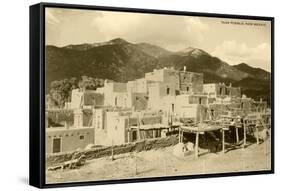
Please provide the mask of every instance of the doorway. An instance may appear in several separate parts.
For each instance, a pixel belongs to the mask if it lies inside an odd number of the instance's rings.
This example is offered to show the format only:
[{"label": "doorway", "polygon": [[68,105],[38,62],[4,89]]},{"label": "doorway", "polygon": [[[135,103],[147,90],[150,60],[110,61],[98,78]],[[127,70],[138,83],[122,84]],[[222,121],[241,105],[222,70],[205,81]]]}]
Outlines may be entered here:
[{"label": "doorway", "polygon": [[57,153],[61,152],[61,144],[62,146],[61,142],[62,142],[61,138],[54,138],[53,141],[53,153]]}]

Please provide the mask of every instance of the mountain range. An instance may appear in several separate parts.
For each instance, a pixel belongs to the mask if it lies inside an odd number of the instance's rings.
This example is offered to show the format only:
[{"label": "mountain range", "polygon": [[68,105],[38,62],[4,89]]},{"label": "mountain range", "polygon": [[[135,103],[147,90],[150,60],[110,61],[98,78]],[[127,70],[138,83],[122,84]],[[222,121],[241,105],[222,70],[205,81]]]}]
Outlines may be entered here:
[{"label": "mountain range", "polygon": [[248,96],[253,97],[257,99],[262,98],[269,101],[270,93],[270,73],[260,68],[254,68],[244,63],[232,66],[220,59],[211,55],[205,51],[197,48],[189,47],[181,51],[175,52],[170,51],[158,46],[147,43],[131,43],[121,38],[117,38],[106,42],[98,43],[88,43],[76,45],[70,45],[62,47],[58,47],[50,45],[46,45],[46,80],[47,92],[51,81],[74,77],[80,77],[84,75],[97,78],[108,79],[120,82],[124,82],[143,77],[146,72],[150,72],[154,69],[159,69],[165,67],[173,67],[181,71],[185,65],[188,71],[199,72],[204,73],[204,83],[222,82],[231,83],[242,88],[242,92]]}]

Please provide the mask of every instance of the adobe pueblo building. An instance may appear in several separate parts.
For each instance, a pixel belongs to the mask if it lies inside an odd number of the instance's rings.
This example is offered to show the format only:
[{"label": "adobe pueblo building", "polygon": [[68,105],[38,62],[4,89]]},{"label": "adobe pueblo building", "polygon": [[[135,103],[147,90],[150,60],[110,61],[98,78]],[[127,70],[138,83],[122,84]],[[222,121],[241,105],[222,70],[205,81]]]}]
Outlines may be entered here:
[{"label": "adobe pueblo building", "polygon": [[[265,112],[267,108],[267,103],[261,100],[257,102],[250,98],[241,95],[241,91],[240,87],[234,87],[230,84],[219,83],[203,84],[203,74],[186,71],[185,67],[181,72],[172,68],[162,68],[145,74],[143,78],[125,83],[113,82],[105,81],[104,86],[95,90],[90,90],[76,89],[72,91],[71,102],[67,103],[64,110],[46,110],[46,149],[47,153],[58,153],[72,151],[79,149],[83,149],[90,145],[94,146],[104,146],[119,145],[138,141],[144,139],[149,139],[162,138],[179,132],[179,128],[186,125],[218,120],[227,115],[229,116],[234,115],[242,117],[251,112]],[[59,119],[60,115],[64,116]]]}]

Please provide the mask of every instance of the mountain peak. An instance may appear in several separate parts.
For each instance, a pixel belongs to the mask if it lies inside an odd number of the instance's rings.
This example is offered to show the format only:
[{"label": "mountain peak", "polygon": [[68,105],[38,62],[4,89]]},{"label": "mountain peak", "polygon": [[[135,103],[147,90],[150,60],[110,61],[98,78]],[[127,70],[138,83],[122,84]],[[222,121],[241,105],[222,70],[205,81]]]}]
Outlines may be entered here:
[{"label": "mountain peak", "polygon": [[188,47],[184,49],[179,52],[190,52],[195,50],[197,48],[190,47]]},{"label": "mountain peak", "polygon": [[194,57],[198,57],[202,55],[209,55],[209,54],[201,49],[190,47],[188,47],[178,52],[179,53],[183,55],[190,55]]},{"label": "mountain peak", "polygon": [[116,38],[105,42],[90,43],[86,43],[74,45],[71,44],[71,45],[64,46],[63,48],[75,50],[79,50],[81,51],[88,50],[92,48],[108,45],[112,45],[116,44],[120,45],[121,44],[128,44],[130,43],[125,40],[121,38]]},{"label": "mountain peak", "polygon": [[110,42],[116,44],[120,44],[129,43],[127,41],[121,38],[116,38],[109,41]]},{"label": "mountain peak", "polygon": [[252,68],[252,67],[245,63],[241,63],[233,66],[238,67],[245,67]]}]

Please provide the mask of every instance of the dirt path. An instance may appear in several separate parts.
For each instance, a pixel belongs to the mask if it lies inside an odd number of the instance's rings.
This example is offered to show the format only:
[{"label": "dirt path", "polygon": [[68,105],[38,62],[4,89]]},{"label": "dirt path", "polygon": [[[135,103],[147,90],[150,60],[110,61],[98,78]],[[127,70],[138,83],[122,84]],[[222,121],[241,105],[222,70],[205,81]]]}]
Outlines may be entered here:
[{"label": "dirt path", "polygon": [[71,170],[61,170],[50,172],[46,172],[47,183],[60,183],[80,181],[88,181],[122,179],[131,178],[168,176],[183,175],[204,174],[230,172],[252,171],[259,170],[269,170],[271,167],[271,148],[270,139],[267,140],[259,145],[253,144],[244,149],[230,150],[224,154],[220,153],[212,153],[202,154],[198,159],[194,159],[194,155],[190,155],[183,158],[177,158],[172,153],[174,147],[168,147],[163,149],[153,150],[136,153],[129,153],[116,156],[114,162],[108,157],[87,161],[86,165],[79,169]]}]

